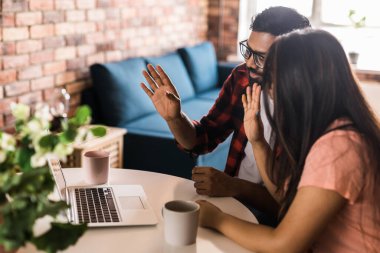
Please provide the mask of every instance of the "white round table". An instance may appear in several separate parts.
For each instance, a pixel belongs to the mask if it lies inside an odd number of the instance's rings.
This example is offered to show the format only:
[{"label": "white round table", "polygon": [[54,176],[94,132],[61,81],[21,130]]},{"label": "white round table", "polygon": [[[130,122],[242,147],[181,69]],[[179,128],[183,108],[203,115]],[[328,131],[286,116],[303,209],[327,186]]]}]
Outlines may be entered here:
[{"label": "white round table", "polygon": [[[143,253],[166,253],[170,252],[191,253],[215,253],[220,252],[243,253],[248,251],[219,233],[205,228],[199,228],[196,243],[192,245],[179,247],[172,246],[165,243],[163,231],[163,219],[161,215],[161,210],[165,202],[176,199],[179,200],[187,200],[206,199],[213,203],[224,211],[245,220],[257,223],[257,221],[253,214],[243,205],[233,198],[210,198],[198,195],[193,186],[193,181],[164,174],[150,172],[137,170],[123,169],[111,169],[109,177],[109,184],[139,184],[143,186],[149,202],[153,209],[158,219],[158,224],[153,226],[146,226],[95,228],[89,228],[86,232],[79,240],[76,245],[70,247],[64,252],[77,253],[92,252],[96,253],[105,252],[111,252],[116,253],[120,252]],[[63,169],[68,185],[85,185],[82,175],[81,169],[77,168],[71,169]],[[28,245],[27,247],[19,250],[18,253],[31,252],[37,252],[32,245]]]}]

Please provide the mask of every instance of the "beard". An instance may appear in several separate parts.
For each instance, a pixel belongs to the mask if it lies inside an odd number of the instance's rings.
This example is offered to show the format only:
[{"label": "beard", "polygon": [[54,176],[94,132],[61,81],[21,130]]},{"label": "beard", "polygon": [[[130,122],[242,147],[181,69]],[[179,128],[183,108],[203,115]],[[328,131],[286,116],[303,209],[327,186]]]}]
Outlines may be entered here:
[{"label": "beard", "polygon": [[[251,85],[252,87],[254,83],[258,83],[256,84],[261,85],[263,80],[262,75],[263,73],[261,71],[257,71],[259,70],[253,68],[247,67],[248,73],[248,78],[250,87]],[[255,74],[260,76],[258,76],[253,78],[252,76],[251,78],[251,74]]]}]

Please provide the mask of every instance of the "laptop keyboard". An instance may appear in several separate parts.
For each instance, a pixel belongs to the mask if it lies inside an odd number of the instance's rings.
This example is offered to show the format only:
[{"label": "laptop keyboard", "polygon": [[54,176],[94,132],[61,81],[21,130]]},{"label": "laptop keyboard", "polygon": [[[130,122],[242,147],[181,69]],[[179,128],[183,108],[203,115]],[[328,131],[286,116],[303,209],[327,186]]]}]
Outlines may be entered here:
[{"label": "laptop keyboard", "polygon": [[120,218],[116,208],[116,204],[113,196],[112,189],[108,187],[102,188],[85,188],[75,189],[75,198],[76,200],[79,223],[91,223],[116,222],[120,222]]}]

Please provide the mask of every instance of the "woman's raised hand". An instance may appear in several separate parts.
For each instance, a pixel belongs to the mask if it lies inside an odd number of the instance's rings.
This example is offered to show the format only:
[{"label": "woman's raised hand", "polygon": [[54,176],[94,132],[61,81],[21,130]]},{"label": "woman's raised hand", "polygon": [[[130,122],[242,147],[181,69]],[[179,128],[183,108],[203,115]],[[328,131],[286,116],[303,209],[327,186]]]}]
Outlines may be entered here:
[{"label": "woman's raised hand", "polygon": [[205,200],[197,200],[196,202],[200,205],[199,226],[215,229],[220,221],[219,216],[220,215],[224,213],[217,207],[209,202]]},{"label": "woman's raised hand", "polygon": [[246,94],[242,94],[242,101],[244,109],[244,126],[246,135],[248,139],[251,143],[264,140],[264,133],[263,124],[260,115],[260,101],[261,87],[255,83],[252,87],[248,86],[246,90]]}]

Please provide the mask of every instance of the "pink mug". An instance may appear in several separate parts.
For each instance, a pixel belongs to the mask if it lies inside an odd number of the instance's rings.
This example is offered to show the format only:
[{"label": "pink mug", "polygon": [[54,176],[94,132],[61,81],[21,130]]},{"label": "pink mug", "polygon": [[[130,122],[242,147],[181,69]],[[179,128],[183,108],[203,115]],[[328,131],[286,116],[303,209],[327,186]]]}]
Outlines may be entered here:
[{"label": "pink mug", "polygon": [[91,151],[85,152],[82,158],[82,163],[85,181],[90,184],[104,184],[108,182],[109,166],[110,161],[109,156],[110,158],[110,152],[102,151]]}]

